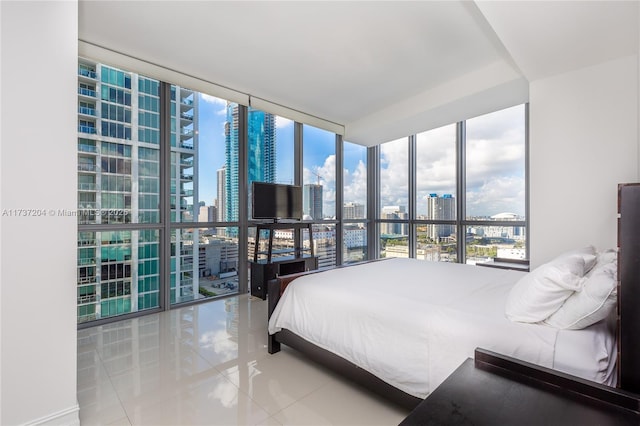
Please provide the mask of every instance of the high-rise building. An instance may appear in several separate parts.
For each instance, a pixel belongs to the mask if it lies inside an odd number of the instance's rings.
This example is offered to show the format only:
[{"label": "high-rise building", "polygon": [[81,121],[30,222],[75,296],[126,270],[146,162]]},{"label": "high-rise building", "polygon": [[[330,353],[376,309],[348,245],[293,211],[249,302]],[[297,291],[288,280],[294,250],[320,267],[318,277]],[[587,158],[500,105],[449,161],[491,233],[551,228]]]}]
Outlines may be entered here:
[{"label": "high-rise building", "polygon": [[309,217],[314,220],[323,220],[323,187],[319,184],[305,184],[303,188],[303,215]]},{"label": "high-rise building", "polygon": [[[427,219],[432,220],[455,220],[456,216],[456,205],[455,198],[450,194],[444,194],[441,198],[435,193],[431,193],[427,199]],[[429,224],[427,227],[427,234],[429,238],[435,242],[439,242],[441,238],[448,237],[455,233],[455,225],[439,224]]]},{"label": "high-rise building", "polygon": [[[82,322],[157,307],[159,303],[159,239],[157,230],[87,230],[83,225],[103,225],[129,223],[158,223],[160,214],[159,201],[160,175],[160,116],[159,81],[89,60],[80,59],[78,66],[78,223],[81,227],[78,236],[78,322]],[[196,216],[194,202],[197,198],[197,185],[194,167],[198,146],[198,99],[192,90],[171,86],[172,119],[176,124],[171,133],[172,183],[171,221],[192,221]],[[197,290],[197,281],[175,279],[194,272],[177,267],[172,278],[172,300]],[[178,253],[181,265],[194,265],[190,255]],[[174,242],[180,246],[182,234],[177,231]]]},{"label": "high-rise building", "polygon": [[365,206],[362,204],[354,202],[349,202],[345,203],[344,202],[343,217],[345,219],[360,219],[365,217]]},{"label": "high-rise building", "polygon": [[[390,220],[405,220],[408,218],[408,214],[405,210],[405,206],[384,206],[382,209],[380,218]],[[381,234],[392,235],[408,235],[408,225],[405,223],[380,223],[380,230]]]},{"label": "high-rise building", "polygon": [[217,170],[217,205],[217,221],[222,222],[226,221],[226,166],[224,166]]},{"label": "high-rise building", "polygon": [[[248,106],[248,113],[247,117],[248,123],[247,129],[248,149],[248,186],[254,181],[271,182],[276,182],[276,137],[275,116]],[[228,102],[227,107],[227,120],[225,124],[225,137],[226,147],[225,152],[226,158],[225,201],[226,221],[232,221],[238,220],[238,208],[239,194],[238,190],[239,164],[238,160],[239,146],[239,123],[238,104]]]}]

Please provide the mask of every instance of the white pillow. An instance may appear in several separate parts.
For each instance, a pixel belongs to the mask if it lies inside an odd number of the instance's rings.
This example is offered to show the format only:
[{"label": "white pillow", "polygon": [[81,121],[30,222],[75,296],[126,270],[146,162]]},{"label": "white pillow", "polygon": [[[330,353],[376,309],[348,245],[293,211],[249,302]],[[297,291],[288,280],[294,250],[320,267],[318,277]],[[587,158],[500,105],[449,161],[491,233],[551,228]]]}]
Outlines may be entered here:
[{"label": "white pillow", "polygon": [[566,257],[577,255],[581,256],[585,262],[584,274],[588,273],[597,263],[598,255],[594,246],[590,245],[585,247],[568,251],[557,256],[554,260],[557,260]]},{"label": "white pillow", "polygon": [[596,264],[594,268],[591,272],[595,271],[595,270],[604,265],[613,262],[617,262],[617,251],[614,249],[607,249],[597,253],[597,259]]},{"label": "white pillow", "polygon": [[580,288],[582,275],[584,275],[585,263],[583,256],[579,255],[560,256],[560,257],[540,266],[524,276],[514,285],[508,296],[505,308],[505,314],[512,321],[532,323],[543,321],[559,309],[565,301],[572,293]]},{"label": "white pillow", "polygon": [[585,277],[582,289],[571,295],[557,311],[544,321],[547,325],[560,329],[581,329],[593,324],[607,317],[615,307],[617,299],[617,262],[608,262],[594,269],[590,275]]}]

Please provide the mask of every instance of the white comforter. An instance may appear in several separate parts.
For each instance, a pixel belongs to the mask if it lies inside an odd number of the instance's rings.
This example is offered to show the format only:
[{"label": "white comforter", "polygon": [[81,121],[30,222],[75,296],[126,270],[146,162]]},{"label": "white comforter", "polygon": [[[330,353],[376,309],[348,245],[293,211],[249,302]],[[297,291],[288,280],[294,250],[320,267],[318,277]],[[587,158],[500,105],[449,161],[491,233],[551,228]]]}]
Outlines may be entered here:
[{"label": "white comforter", "polygon": [[391,259],[332,270],[299,278],[288,287],[270,319],[268,332],[273,333],[285,328],[311,342],[340,356],[365,369],[390,384],[412,395],[425,397],[479,347],[552,368],[554,364],[554,352],[559,331],[548,326],[514,323],[505,318],[504,305],[509,289],[522,276],[523,272],[458,264],[430,262],[412,259]]}]

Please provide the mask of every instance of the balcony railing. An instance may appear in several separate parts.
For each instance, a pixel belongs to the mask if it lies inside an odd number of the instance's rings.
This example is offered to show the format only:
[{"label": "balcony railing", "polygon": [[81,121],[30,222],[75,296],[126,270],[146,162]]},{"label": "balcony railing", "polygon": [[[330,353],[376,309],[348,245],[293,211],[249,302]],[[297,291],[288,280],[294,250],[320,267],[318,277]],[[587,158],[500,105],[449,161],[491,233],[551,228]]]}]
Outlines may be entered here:
[{"label": "balcony railing", "polygon": [[78,144],[78,151],[85,152],[93,153],[97,153],[97,147],[94,145],[82,144]]},{"label": "balcony railing", "polygon": [[189,197],[193,196],[193,190],[181,190],[180,193],[181,196],[185,197]]},{"label": "balcony railing", "polygon": [[96,134],[97,133],[97,129],[96,128],[91,126],[79,125],[78,127],[78,131],[82,133]]},{"label": "balcony railing", "polygon": [[96,164],[86,163],[79,163],[78,166],[78,170],[81,171],[96,171]]},{"label": "balcony railing", "polygon": [[78,189],[82,191],[95,191],[97,186],[96,187],[96,183],[92,183],[80,182],[82,183],[78,183]]},{"label": "balcony railing", "polygon": [[194,148],[193,144],[192,143],[186,144],[188,143],[181,143],[180,146],[180,148],[193,150]]},{"label": "balcony railing", "polygon": [[180,179],[183,180],[187,180],[192,181],[193,179],[193,175],[180,175]]},{"label": "balcony railing", "polygon": [[79,68],[78,73],[79,75],[95,79],[97,78],[97,73],[94,71],[89,70],[81,68]]},{"label": "balcony railing", "polygon": [[87,284],[96,283],[97,281],[97,277],[95,276],[90,276],[88,277],[82,277],[78,278],[78,284]]},{"label": "balcony railing", "polygon": [[94,294],[92,295],[78,296],[77,298],[77,302],[78,304],[95,303],[97,299],[97,296]]},{"label": "balcony railing", "polygon": [[96,239],[82,239],[78,240],[78,246],[95,246],[97,241]]},{"label": "balcony railing", "polygon": [[193,120],[194,116],[191,114],[182,113],[181,115],[180,113],[181,118],[188,120]]},{"label": "balcony railing", "polygon": [[95,116],[96,116],[96,109],[87,107],[79,107],[79,109],[78,109],[80,114]]},{"label": "balcony railing", "polygon": [[95,98],[97,94],[95,90],[93,90],[85,88],[80,87],[79,89],[78,87],[78,93],[81,95],[92,97],[94,97]]},{"label": "balcony railing", "polygon": [[78,258],[78,266],[81,266],[92,265],[96,264],[96,258]]}]

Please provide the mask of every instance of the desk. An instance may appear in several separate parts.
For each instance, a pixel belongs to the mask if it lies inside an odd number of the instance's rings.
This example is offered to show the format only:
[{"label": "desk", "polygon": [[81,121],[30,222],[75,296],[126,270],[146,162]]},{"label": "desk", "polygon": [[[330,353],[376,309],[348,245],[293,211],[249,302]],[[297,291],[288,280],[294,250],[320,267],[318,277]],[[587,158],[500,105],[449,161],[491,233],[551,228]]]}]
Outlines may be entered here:
[{"label": "desk", "polygon": [[529,270],[529,260],[523,259],[519,259],[499,258],[497,257],[492,260],[485,262],[480,262],[476,263],[476,266],[490,267],[502,269],[506,269],[523,271],[528,272]]},{"label": "desk", "polygon": [[422,402],[418,405],[400,425],[545,425],[640,425],[640,402],[638,395],[601,385],[566,374],[477,348],[474,360],[468,359]]}]

